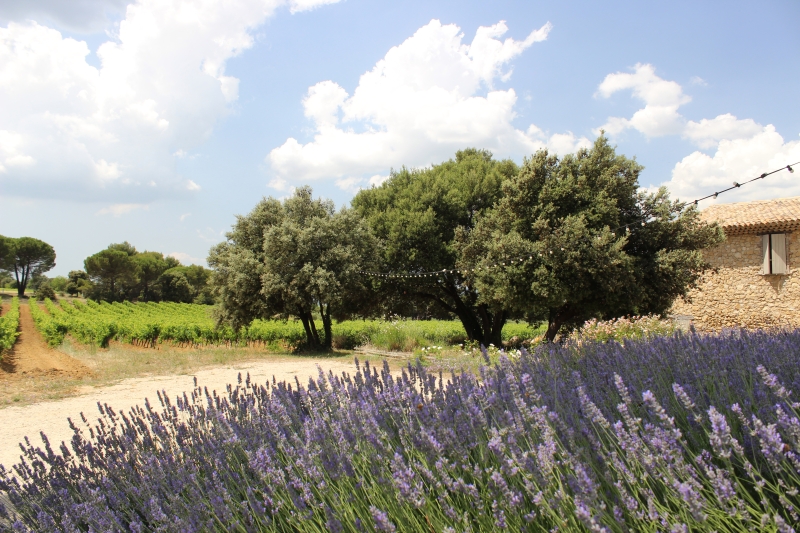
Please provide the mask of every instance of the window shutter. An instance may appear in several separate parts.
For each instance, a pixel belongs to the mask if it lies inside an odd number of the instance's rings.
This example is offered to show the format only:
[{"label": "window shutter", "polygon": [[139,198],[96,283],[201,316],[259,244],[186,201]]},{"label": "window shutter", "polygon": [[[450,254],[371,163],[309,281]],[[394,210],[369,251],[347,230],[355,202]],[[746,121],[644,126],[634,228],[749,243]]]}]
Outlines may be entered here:
[{"label": "window shutter", "polygon": [[772,274],[787,274],[787,264],[786,243],[785,234],[770,234],[771,244],[771,252]]},{"label": "window shutter", "polygon": [[771,274],[771,268],[770,261],[771,257],[770,242],[770,235],[762,235],[762,265],[761,274],[768,275],[766,274]]}]

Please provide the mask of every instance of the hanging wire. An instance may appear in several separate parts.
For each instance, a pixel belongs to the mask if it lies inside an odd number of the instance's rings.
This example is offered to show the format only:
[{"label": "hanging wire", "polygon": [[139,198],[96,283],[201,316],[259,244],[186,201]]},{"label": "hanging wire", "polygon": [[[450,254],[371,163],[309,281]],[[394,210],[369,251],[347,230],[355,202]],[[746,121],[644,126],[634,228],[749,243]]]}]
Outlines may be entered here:
[{"label": "hanging wire", "polygon": [[[419,278],[434,277],[438,278],[441,275],[457,273],[462,274],[473,273],[477,270],[502,266],[506,266],[506,261],[492,263],[488,266],[462,269],[445,269],[433,271],[411,272],[385,272],[355,271],[361,274],[376,277],[381,277],[394,279],[407,278]],[[742,186],[765,178],[773,174],[786,170],[790,173],[794,173],[794,166],[799,165],[800,161],[798,161],[769,172],[766,172],[756,177],[741,183],[734,181],[733,186],[713,193],[704,197],[696,199],[690,202],[696,206],[701,201],[712,198],[716,199],[719,195],[741,187]],[[637,223],[629,223],[615,228],[609,233],[612,237],[616,236],[616,232],[620,230],[625,230],[626,234],[630,232],[630,227]],[[521,263],[524,261],[533,259],[533,254],[529,254],[516,257],[510,260],[510,264],[515,264],[515,260]],[[645,222],[641,222],[641,226],[646,226]],[[553,255],[553,250],[549,250],[549,254]],[[560,247],[561,251],[565,251],[564,247]],[[542,252],[538,252],[538,256],[542,256]],[[597,240],[602,240],[598,234]]]}]

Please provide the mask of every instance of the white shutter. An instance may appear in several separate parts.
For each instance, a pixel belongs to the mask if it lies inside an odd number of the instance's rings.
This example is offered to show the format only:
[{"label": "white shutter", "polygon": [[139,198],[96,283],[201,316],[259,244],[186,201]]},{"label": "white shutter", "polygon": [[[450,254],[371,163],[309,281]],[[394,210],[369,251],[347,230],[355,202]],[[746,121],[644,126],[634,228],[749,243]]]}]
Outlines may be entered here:
[{"label": "white shutter", "polygon": [[771,244],[771,252],[772,274],[787,274],[787,264],[786,243],[785,234],[770,234]]},{"label": "white shutter", "polygon": [[766,274],[771,274],[770,255],[771,255],[770,244],[770,235],[762,235],[762,265],[761,274],[768,275]]}]

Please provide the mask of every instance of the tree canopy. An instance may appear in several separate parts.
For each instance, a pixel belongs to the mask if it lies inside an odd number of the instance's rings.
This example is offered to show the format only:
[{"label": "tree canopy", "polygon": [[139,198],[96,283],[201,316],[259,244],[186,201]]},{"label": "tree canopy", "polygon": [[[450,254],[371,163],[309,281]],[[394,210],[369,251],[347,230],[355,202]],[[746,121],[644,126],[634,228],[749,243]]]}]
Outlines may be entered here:
[{"label": "tree canopy", "polygon": [[[218,319],[239,327],[256,318],[287,317],[294,316],[302,321],[309,346],[331,347],[332,338],[332,320],[346,318],[365,312],[374,293],[368,279],[358,273],[360,269],[375,266],[378,242],[356,212],[346,209],[335,211],[333,203],[328,200],[313,199],[311,187],[302,187],[282,203],[272,198],[262,200],[247,216],[239,216],[233,230],[227,234],[227,241],[212,248],[207,262],[215,269],[210,281],[219,300]],[[323,336],[317,330],[313,318],[318,312],[323,324]]]},{"label": "tree canopy", "polygon": [[84,262],[85,271],[93,282],[93,286],[89,295],[91,298],[109,301],[124,301],[129,294],[131,286],[136,282],[137,266],[128,250],[122,249],[112,244],[106,249],[86,258]]},{"label": "tree canopy", "polygon": [[22,297],[28,284],[34,276],[41,275],[50,270],[55,266],[56,253],[52,246],[45,242],[31,237],[9,238],[0,236],[0,253],[1,267],[13,273],[17,284],[18,295]]},{"label": "tree canopy", "polygon": [[[412,170],[404,168],[394,173],[382,186],[360,191],[352,201],[353,207],[366,219],[376,235],[384,244],[380,267],[383,272],[402,272],[417,273],[455,269],[459,259],[456,237],[459,232],[471,232],[480,216],[498,201],[502,193],[501,184],[517,174],[518,166],[510,160],[496,161],[488,150],[466,149],[456,153],[456,158],[428,169]],[[379,291],[385,310],[403,315],[418,314],[458,316],[469,338],[485,344],[500,345],[502,327],[510,316],[504,304],[491,300],[480,300],[477,288],[458,272],[433,277],[394,279],[381,282]]]},{"label": "tree canopy", "polygon": [[67,293],[73,296],[86,294],[91,289],[92,285],[87,273],[82,270],[74,270],[69,272],[66,285],[64,289]]},{"label": "tree canopy", "polygon": [[[210,271],[199,265],[184,266],[176,259],[158,252],[148,251],[138,252],[134,246],[127,242],[110,244],[106,249],[89,257],[84,261],[85,271],[74,271],[70,273],[69,290],[76,292],[85,292],[89,298],[110,301],[134,300],[143,301],[161,301],[212,303],[208,282]],[[85,280],[84,275],[91,279],[90,283]]]},{"label": "tree canopy", "polygon": [[[549,324],[546,336],[551,341],[562,327],[574,327],[591,318],[608,318],[634,314],[665,313],[676,297],[685,295],[708,266],[703,259],[701,250],[718,243],[724,238],[720,229],[700,222],[696,207],[671,201],[665,188],[653,193],[640,192],[638,178],[643,167],[633,160],[617,154],[602,135],[592,147],[560,159],[543,150],[526,160],[518,174],[504,183],[502,198],[470,231],[460,228],[456,241],[460,268],[475,270],[469,281],[477,288],[478,302],[522,314],[530,321],[546,320]],[[510,259],[523,257],[524,261],[510,263]],[[489,266],[505,263],[502,268]]]}]

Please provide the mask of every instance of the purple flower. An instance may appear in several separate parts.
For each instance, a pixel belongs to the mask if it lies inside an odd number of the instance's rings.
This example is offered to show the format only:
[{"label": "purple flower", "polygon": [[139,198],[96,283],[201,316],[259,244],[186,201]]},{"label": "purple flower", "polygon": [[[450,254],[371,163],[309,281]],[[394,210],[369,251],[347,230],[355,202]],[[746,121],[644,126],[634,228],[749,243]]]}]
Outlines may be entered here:
[{"label": "purple flower", "polygon": [[376,529],[384,533],[394,533],[396,529],[395,525],[390,521],[386,512],[384,512],[373,506],[370,506],[370,510],[374,523]]}]

